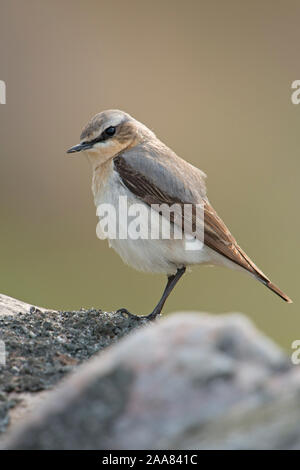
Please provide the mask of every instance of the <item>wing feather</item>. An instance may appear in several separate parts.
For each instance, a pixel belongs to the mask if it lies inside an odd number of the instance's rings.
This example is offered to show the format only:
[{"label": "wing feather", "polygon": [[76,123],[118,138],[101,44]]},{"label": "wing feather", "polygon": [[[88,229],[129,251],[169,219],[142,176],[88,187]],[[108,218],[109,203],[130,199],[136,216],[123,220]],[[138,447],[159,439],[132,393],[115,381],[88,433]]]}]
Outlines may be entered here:
[{"label": "wing feather", "polygon": [[[145,143],[123,152],[114,158],[114,166],[125,186],[134,194],[145,203],[149,205],[157,205],[166,204],[170,206],[178,203],[181,207],[185,204],[192,204],[192,226],[194,231],[196,226],[202,228],[203,220],[199,220],[196,209],[197,205],[201,204],[204,210],[204,242],[208,247],[245,269],[266,285],[285,300],[290,302],[289,298],[266,277],[263,272],[259,269],[239,246],[227,227],[210,204],[206,196],[205,174],[179,157],[167,147],[158,141],[155,145]],[[187,215],[181,210],[179,218],[174,215],[173,222],[181,225],[182,229],[191,222],[184,219]]]}]

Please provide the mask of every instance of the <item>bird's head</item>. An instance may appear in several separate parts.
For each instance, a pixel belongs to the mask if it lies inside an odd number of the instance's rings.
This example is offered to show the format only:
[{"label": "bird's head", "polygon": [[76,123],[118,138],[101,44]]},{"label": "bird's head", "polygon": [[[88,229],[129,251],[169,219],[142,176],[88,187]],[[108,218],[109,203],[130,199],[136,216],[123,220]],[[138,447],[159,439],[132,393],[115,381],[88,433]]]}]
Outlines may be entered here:
[{"label": "bird's head", "polygon": [[154,136],[154,134],[145,126],[141,123],[137,121],[128,114],[119,110],[106,110],[94,116],[82,131],[80,138],[80,143],[69,149],[66,153],[72,153],[86,151],[91,161],[102,163],[114,157],[125,149],[130,148]]}]

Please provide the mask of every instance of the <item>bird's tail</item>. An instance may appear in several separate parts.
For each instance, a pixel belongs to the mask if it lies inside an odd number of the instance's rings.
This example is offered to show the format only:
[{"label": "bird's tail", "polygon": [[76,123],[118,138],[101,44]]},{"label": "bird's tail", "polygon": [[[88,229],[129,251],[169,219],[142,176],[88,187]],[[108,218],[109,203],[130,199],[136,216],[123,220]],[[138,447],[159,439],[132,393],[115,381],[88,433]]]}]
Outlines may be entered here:
[{"label": "bird's tail", "polygon": [[237,245],[238,250],[248,264],[248,267],[245,268],[249,271],[252,272],[255,278],[261,282],[272,291],[288,303],[293,303],[293,302],[290,297],[289,297],[280,289],[274,284],[268,278],[253,262],[239,246]]},{"label": "bird's tail", "polygon": [[275,285],[268,279],[261,278],[260,276],[255,277],[272,291],[275,293],[285,301],[288,303],[293,303],[293,302],[290,297],[289,297],[280,289]]},{"label": "bird's tail", "polygon": [[204,203],[205,216],[204,237],[205,244],[210,248],[237,265],[247,271],[258,280],[268,287],[271,290],[288,303],[292,303],[292,301],[287,295],[271,282],[268,278],[255,264],[245,252],[237,243],[235,239],[208,201],[209,200],[205,200]]}]

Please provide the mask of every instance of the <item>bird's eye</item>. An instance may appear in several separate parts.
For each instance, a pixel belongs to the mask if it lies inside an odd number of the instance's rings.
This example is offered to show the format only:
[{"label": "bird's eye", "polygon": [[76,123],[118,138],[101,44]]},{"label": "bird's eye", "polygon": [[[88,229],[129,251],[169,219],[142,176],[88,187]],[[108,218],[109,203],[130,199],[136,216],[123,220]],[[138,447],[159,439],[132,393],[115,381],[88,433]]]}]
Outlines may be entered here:
[{"label": "bird's eye", "polygon": [[109,127],[104,131],[106,135],[110,137],[114,135],[116,131],[116,128],[112,126]]}]

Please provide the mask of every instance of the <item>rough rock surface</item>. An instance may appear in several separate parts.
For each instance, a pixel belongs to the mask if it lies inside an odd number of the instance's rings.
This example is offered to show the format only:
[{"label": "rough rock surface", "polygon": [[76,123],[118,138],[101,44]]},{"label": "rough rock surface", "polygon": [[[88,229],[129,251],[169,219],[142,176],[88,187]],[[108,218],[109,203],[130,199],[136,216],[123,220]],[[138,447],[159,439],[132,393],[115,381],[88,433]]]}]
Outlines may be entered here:
[{"label": "rough rock surface", "polygon": [[0,339],[5,345],[6,361],[5,365],[0,363],[0,433],[5,431],[9,423],[10,417],[18,419],[25,412],[29,411],[39,398],[34,394],[27,392],[40,392],[52,387],[76,366],[132,330],[145,323],[145,320],[133,315],[109,313],[94,309],[68,312],[62,312],[50,311],[21,302],[0,294]]},{"label": "rough rock surface", "polygon": [[[1,446],[7,449],[231,449],[300,449],[300,368],[292,365],[290,361],[274,343],[259,333],[245,317],[239,314],[231,314],[215,316],[196,313],[177,313],[139,329],[80,365],[72,364],[73,370],[54,390],[48,392],[40,405],[25,415],[22,422],[17,422]],[[73,342],[72,333],[75,346],[81,337],[71,329],[68,337],[69,323],[63,325],[59,319],[60,336],[65,331],[64,341]],[[58,352],[76,359],[80,362],[93,352],[77,357],[71,352]],[[101,338],[101,313],[98,319],[97,339],[106,347]],[[56,344],[54,340],[47,345],[50,349]],[[126,322],[125,332],[131,329]],[[93,336],[94,328],[88,334]]]}]

